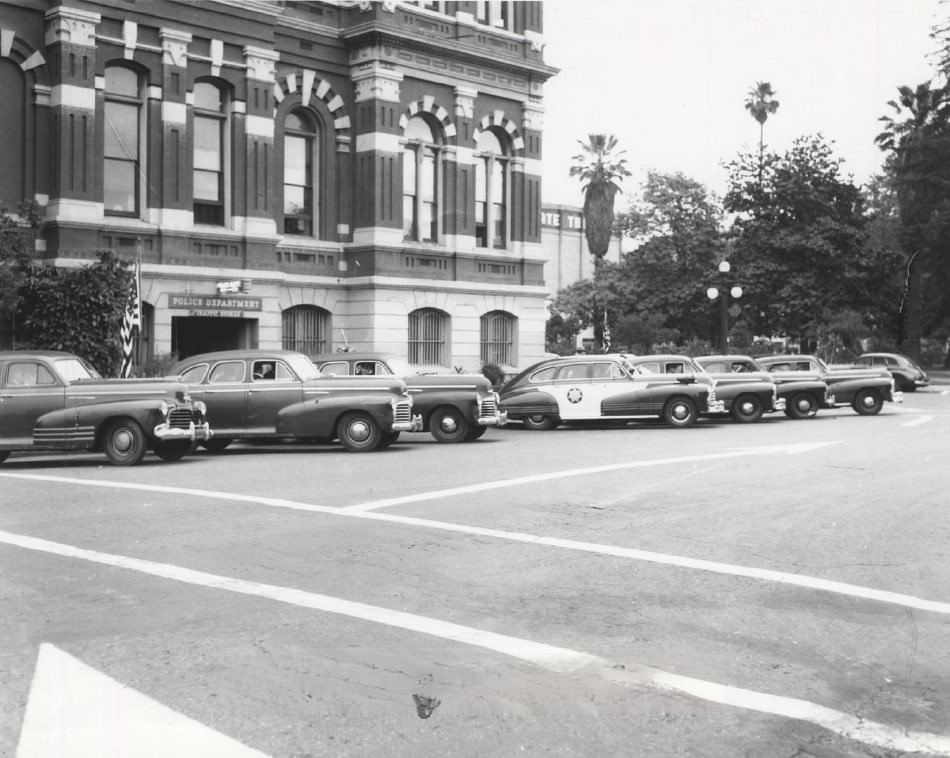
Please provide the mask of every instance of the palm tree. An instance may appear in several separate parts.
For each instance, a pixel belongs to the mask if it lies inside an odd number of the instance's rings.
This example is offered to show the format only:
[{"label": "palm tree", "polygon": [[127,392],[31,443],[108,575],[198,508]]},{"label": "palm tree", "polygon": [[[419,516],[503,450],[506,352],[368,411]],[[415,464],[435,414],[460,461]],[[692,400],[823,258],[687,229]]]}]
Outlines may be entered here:
[{"label": "palm tree", "polygon": [[585,224],[585,233],[590,251],[597,262],[603,259],[608,250],[613,231],[615,195],[621,191],[618,181],[631,175],[626,164],[625,151],[613,152],[618,145],[615,135],[589,134],[587,143],[577,140],[583,151],[571,158],[575,163],[570,169],[570,176],[580,178],[584,195],[583,211]]},{"label": "palm tree", "polygon": [[[588,141],[577,140],[583,151],[572,157],[574,164],[570,169],[570,176],[580,178],[584,197],[583,210],[585,234],[589,249],[594,259],[594,295],[595,301],[592,306],[595,340],[605,352],[609,348],[609,338],[606,334],[607,312],[606,297],[598,297],[603,259],[608,251],[614,228],[614,203],[616,194],[621,191],[619,182],[632,174],[626,164],[625,151],[614,152],[617,147],[617,138],[613,135],[593,133],[588,135]],[[596,301],[602,300],[602,305]]]},{"label": "palm tree", "polygon": [[771,98],[776,94],[769,82],[760,82],[748,91],[745,107],[760,126],[759,163],[759,182],[761,186],[764,157],[764,125],[769,116],[777,111],[780,102]]},{"label": "palm tree", "polygon": [[905,352],[915,359],[919,357],[922,328],[922,269],[926,257],[938,247],[950,221],[947,217],[948,143],[950,136],[950,93],[946,87],[932,87],[930,82],[923,82],[914,89],[904,86],[898,87],[899,101],[888,101],[894,115],[880,117],[885,127],[875,140],[881,150],[891,153],[893,161],[889,163],[895,182],[897,199],[903,233],[901,239],[907,256],[902,297],[899,312],[899,342]]}]

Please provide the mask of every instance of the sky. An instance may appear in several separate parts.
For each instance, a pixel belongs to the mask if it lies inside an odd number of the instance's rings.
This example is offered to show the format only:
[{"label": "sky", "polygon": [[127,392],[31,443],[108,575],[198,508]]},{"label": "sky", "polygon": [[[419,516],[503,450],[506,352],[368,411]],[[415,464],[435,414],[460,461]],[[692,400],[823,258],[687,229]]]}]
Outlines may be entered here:
[{"label": "sky", "polygon": [[568,176],[572,156],[581,151],[576,141],[595,131],[616,134],[633,173],[616,202],[617,210],[625,209],[649,170],[684,173],[722,196],[728,175],[721,165],[743,149],[758,149],[759,125],[743,107],[748,91],[759,81],[771,82],[780,106],[765,124],[765,144],[781,153],[799,136],[819,132],[835,142],[838,155],[845,159],[842,171],[860,185],[880,170],[882,155],[873,141],[899,84],[915,84],[935,77],[931,26],[950,15],[950,1],[933,0],[544,0],[544,62],[562,70],[544,85],[545,106],[542,193],[544,204],[581,205],[582,198],[579,181]]}]

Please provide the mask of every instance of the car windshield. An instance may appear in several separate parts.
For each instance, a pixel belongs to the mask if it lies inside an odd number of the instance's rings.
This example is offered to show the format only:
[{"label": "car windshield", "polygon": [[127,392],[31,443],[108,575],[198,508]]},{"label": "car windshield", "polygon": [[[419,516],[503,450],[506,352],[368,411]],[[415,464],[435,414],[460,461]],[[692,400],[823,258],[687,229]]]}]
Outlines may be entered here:
[{"label": "car windshield", "polygon": [[314,364],[303,354],[286,355],[286,361],[301,380],[309,380],[318,378],[321,376],[320,372]]},{"label": "car windshield", "polygon": [[55,361],[55,368],[60,377],[64,382],[69,383],[86,379],[102,379],[96,370],[79,358],[67,358]]}]

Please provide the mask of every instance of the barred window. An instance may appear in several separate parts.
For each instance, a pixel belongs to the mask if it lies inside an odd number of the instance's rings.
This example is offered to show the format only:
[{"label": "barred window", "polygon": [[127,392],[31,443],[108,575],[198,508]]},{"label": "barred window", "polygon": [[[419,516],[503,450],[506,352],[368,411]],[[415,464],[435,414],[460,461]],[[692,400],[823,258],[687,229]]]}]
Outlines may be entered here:
[{"label": "barred window", "polygon": [[306,305],[298,305],[290,308],[282,312],[282,349],[300,352],[310,356],[330,351],[331,317],[330,312],[316,306]]},{"label": "barred window", "polygon": [[409,362],[415,364],[448,365],[448,340],[450,321],[449,315],[437,309],[425,308],[414,311],[409,314],[409,341],[408,346]]},{"label": "barred window", "polygon": [[517,318],[508,312],[500,311],[492,311],[482,316],[480,321],[481,329],[481,346],[480,355],[482,363],[487,363],[515,365],[517,329]]}]

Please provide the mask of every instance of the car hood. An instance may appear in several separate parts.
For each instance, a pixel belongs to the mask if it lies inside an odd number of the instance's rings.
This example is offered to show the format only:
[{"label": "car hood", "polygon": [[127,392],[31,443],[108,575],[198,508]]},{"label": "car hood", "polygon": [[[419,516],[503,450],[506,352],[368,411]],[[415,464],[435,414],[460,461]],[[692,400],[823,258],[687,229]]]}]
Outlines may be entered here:
[{"label": "car hood", "polygon": [[105,400],[127,400],[151,397],[184,400],[188,393],[188,387],[176,379],[168,378],[136,378],[134,379],[86,379],[73,382],[66,387],[66,394],[70,396],[84,396],[93,395],[100,396]]},{"label": "car hood", "polygon": [[324,389],[383,391],[402,394],[407,392],[407,383],[399,377],[391,376],[322,376],[315,379],[310,379],[304,382],[305,387]]},{"label": "car hood", "polygon": [[834,366],[829,368],[827,377],[833,379],[856,379],[876,377],[890,378],[892,374],[885,368],[868,368],[849,366]]},{"label": "car hood", "polygon": [[492,388],[490,381],[482,375],[478,374],[424,374],[403,377],[409,388],[433,389],[440,388],[473,389],[483,392],[490,392]]},{"label": "car hood", "polygon": [[773,375],[766,372],[745,372],[741,373],[727,372],[705,372],[715,380],[717,386],[733,384],[746,384],[752,382],[763,382],[771,384],[776,381]]}]

